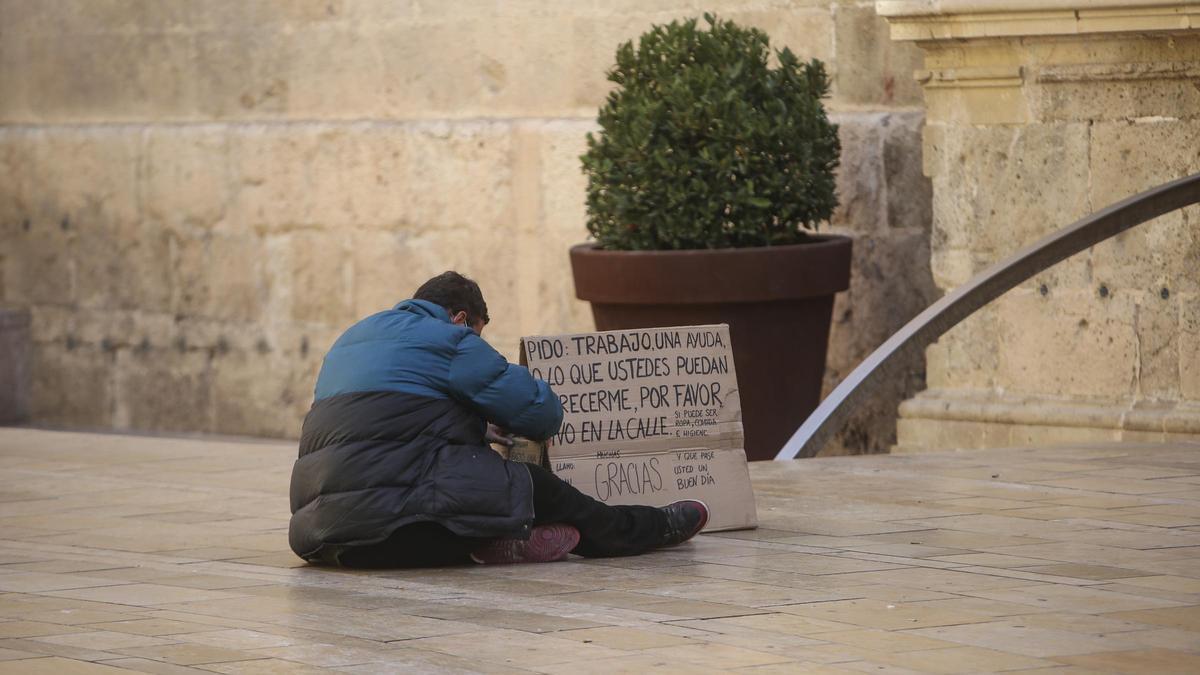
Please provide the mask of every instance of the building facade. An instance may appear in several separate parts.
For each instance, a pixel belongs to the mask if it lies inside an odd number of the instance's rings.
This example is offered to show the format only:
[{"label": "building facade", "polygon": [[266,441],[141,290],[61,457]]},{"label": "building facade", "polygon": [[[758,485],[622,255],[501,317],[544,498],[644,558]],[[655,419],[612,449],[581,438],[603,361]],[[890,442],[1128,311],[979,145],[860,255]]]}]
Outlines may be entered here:
[{"label": "building facade", "polygon": [[[918,47],[888,40],[888,27],[869,2],[775,0],[558,2],[554,0],[113,2],[0,0],[0,237],[0,300],[33,313],[33,422],[58,426],[296,436],[324,350],[348,323],[405,299],[426,277],[453,267],[479,279],[492,308],[488,340],[514,358],[521,334],[589,330],[591,312],[573,294],[566,249],[585,240],[584,181],[577,158],[610,85],[604,79],[618,45],[656,24],[707,12],[767,30],[774,45],[826,61],[835,82],[829,106],[842,134],[841,207],[829,229],[857,236],[854,287],[839,300],[829,376],[831,383],[935,295],[929,268],[930,189],[920,170],[921,89],[910,75],[921,64]],[[853,447],[879,450],[892,443],[896,403],[921,385],[922,367],[914,364],[906,381],[846,436]]]},{"label": "building facade", "polygon": [[[891,23],[893,38],[921,46],[926,66],[918,75],[926,92],[925,169],[934,186],[932,271],[939,290],[949,291],[999,259],[1084,216],[1157,185],[1200,172],[1200,3],[1131,0],[1053,1],[1011,0],[905,0],[877,3]],[[1022,284],[963,323],[928,350],[928,389],[901,406],[899,449],[995,447],[1108,440],[1153,441],[1200,438],[1200,207],[1193,206],[1163,216],[1078,254]]]}]

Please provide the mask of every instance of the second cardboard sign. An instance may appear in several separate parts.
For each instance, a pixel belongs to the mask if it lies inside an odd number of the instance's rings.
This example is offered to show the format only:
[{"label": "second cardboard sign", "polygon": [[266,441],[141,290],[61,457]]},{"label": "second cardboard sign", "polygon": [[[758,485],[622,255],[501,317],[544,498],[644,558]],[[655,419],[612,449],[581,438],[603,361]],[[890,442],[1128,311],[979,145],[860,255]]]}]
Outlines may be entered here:
[{"label": "second cardboard sign", "polygon": [[564,422],[547,446],[553,471],[582,491],[608,504],[641,504],[660,506],[682,499],[701,499],[711,508],[708,530],[742,529],[756,526],[756,511],[745,457],[738,386],[727,325],[689,326],[522,338],[521,359],[533,375],[549,383],[564,405]]}]

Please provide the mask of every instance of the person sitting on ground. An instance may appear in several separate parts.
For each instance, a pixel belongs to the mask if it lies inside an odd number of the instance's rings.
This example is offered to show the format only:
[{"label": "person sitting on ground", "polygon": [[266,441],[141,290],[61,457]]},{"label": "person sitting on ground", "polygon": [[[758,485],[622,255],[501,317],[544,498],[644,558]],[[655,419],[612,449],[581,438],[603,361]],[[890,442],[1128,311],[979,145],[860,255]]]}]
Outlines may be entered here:
[{"label": "person sitting on ground", "polygon": [[526,368],[510,363],[480,337],[490,317],[478,284],[454,271],[427,280],[409,300],[355,323],[335,342],[325,358],[315,387],[314,402],[305,419],[290,487],[291,511],[289,542],[293,551],[308,562],[353,567],[421,567],[469,563],[542,562],[564,559],[569,552],[590,557],[633,555],[687,541],[705,526],[709,513],[702,502],[688,500],[664,507],[604,505],[537,465],[508,461],[488,446],[489,441],[509,442],[507,432],[542,441],[557,432],[563,416],[560,400],[545,382],[532,377]]}]

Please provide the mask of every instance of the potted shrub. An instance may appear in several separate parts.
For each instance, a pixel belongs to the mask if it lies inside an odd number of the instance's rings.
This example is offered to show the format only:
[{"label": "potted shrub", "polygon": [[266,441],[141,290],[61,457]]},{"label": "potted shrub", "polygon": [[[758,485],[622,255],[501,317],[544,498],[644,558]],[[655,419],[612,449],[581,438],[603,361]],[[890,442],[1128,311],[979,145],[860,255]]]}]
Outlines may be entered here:
[{"label": "potted shrub", "polygon": [[834,294],[849,287],[851,241],[846,237],[815,234],[819,222],[828,220],[837,204],[834,183],[840,148],[836,126],[829,122],[821,101],[828,91],[828,79],[820,61],[802,62],[786,48],[775,52],[777,64],[773,64],[767,35],[706,14],[703,27],[695,19],[651,27],[638,41],[621,44],[608,79],[617,84],[598,114],[599,133],[587,135],[588,151],[580,158],[587,178],[588,229],[596,242],[573,247],[570,252],[577,297],[591,302],[597,330],[714,323],[729,323],[743,405],[747,455],[752,459],[770,459],[819,402]]}]

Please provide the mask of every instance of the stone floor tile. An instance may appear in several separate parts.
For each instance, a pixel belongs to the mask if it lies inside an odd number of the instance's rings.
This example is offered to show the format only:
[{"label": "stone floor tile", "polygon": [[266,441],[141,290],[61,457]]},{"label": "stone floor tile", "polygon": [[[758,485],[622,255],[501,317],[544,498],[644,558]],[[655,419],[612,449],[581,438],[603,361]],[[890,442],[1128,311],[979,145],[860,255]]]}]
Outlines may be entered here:
[{"label": "stone floor tile", "polygon": [[1061,533],[1058,537],[1065,541],[1088,543],[1102,546],[1146,550],[1187,547],[1200,545],[1200,534],[1193,533],[1175,532],[1169,528],[1154,528],[1154,532],[1133,530],[1115,529],[1095,529]]},{"label": "stone floor tile", "polygon": [[1045,565],[1048,561],[1042,559],[991,553],[971,553],[956,555],[938,556],[936,560],[970,566],[1010,568],[1021,568],[1039,565]]},{"label": "stone floor tile", "polygon": [[1003,515],[1008,516],[1041,520],[1063,520],[1088,519],[1102,521],[1106,520],[1110,514],[1108,510],[1072,505],[1039,505],[1021,509],[1005,510]]},{"label": "stone floor tile", "polygon": [[903,603],[955,598],[960,596],[954,594],[902,586],[892,586],[885,584],[858,584],[845,586],[839,590],[847,595],[841,598],[830,598],[830,600],[857,599],[877,600],[889,603]]},{"label": "stone floor tile", "polygon": [[206,664],[203,669],[213,672],[237,675],[288,675],[292,674],[303,675],[318,673],[328,673],[326,669],[306,665],[287,660],[267,658],[241,661]]},{"label": "stone floor tile", "polygon": [[583,592],[591,589],[583,585],[540,580],[496,578],[457,584],[459,588],[466,589],[475,592],[513,593],[525,596],[541,596]]},{"label": "stone floor tile", "polygon": [[186,642],[238,650],[248,650],[288,646],[301,641],[284,636],[242,629],[230,629],[226,630],[187,633],[179,638]]},{"label": "stone floor tile", "polygon": [[1033,537],[1006,535],[998,533],[985,533],[949,530],[927,529],[922,531],[871,536],[872,540],[897,542],[971,550],[979,552],[994,552],[999,547],[1048,544],[1052,541]]},{"label": "stone floor tile", "polygon": [[1174,601],[1143,597],[1084,587],[1044,584],[1034,586],[970,591],[970,595],[1029,605],[1035,607],[1050,607],[1088,614],[1092,614],[1172,606],[1182,604]]},{"label": "stone floor tile", "polygon": [[848,572],[889,570],[900,568],[899,565],[834,556],[803,553],[774,553],[739,557],[724,561],[727,565],[777,571],[795,572],[811,575],[840,574]]},{"label": "stone floor tile", "polygon": [[77,633],[31,637],[30,640],[53,644],[105,651],[110,651],[121,648],[173,644],[176,640],[118,632],[97,630]]},{"label": "stone floor tile", "polygon": [[843,599],[851,596],[839,591],[823,591],[811,589],[782,587],[766,584],[732,581],[697,583],[695,578],[688,583],[661,587],[654,589],[654,593],[670,597],[751,608],[764,608],[776,605],[824,600]]},{"label": "stone floor tile", "polygon": [[860,661],[838,663],[838,667],[847,671],[861,673],[872,673],[878,675],[926,675],[920,671],[917,671],[899,666],[891,665],[874,660],[858,660]]},{"label": "stone floor tile", "polygon": [[1090,588],[1129,595],[1161,599],[1188,605],[1200,605],[1200,593],[1188,593],[1151,587],[1125,584],[1123,579],[1117,579],[1090,586]]},{"label": "stone floor tile", "polygon": [[876,661],[925,673],[940,673],[951,675],[967,672],[997,672],[1054,666],[1054,662],[1004,651],[975,647],[954,647],[948,648],[885,654],[881,657],[874,657]]},{"label": "stone floor tile", "polygon": [[1200,671],[1200,655],[1165,649],[1149,649],[1147,650],[1112,651],[1061,657],[1054,659],[1063,663],[1117,673],[1143,673],[1191,675]]},{"label": "stone floor tile", "polygon": [[787,655],[795,661],[817,663],[826,665],[841,664],[846,664],[854,662],[869,661],[876,663],[875,659],[884,655],[883,651],[862,647],[831,643],[789,649]]},{"label": "stone floor tile", "polygon": [[[665,675],[689,675],[696,673],[703,675],[728,672],[728,669],[681,661],[669,655],[639,654],[581,662],[570,662],[534,667],[533,671],[553,675],[641,675],[645,673],[661,673]],[[802,670],[791,670],[790,672],[807,672]]]},{"label": "stone floor tile", "polygon": [[990,574],[976,574],[953,570],[922,568],[907,568],[878,572],[865,572],[841,574],[838,578],[854,583],[895,585],[933,591],[955,593],[975,590],[1014,587],[1029,585],[1025,580],[1007,578]]},{"label": "stone floor tile", "polygon": [[807,546],[823,550],[818,552],[830,552],[856,545],[870,545],[878,542],[874,535],[870,537],[864,536],[855,537],[792,533],[792,536],[773,539],[771,543],[800,546]]},{"label": "stone floor tile", "polygon": [[1165,490],[1160,481],[1090,476],[1075,477],[1046,480],[1036,482],[1042,485],[1100,492],[1107,492],[1128,495],[1154,494]]},{"label": "stone floor tile", "polygon": [[32,621],[9,621],[0,623],[0,639],[7,638],[25,638],[49,635],[58,635],[77,632],[86,630],[67,625]]},{"label": "stone floor tile", "polygon": [[[816,576],[798,572],[771,570],[730,565],[701,564],[676,568],[677,572],[693,575],[684,582],[702,583],[710,579],[722,579],[790,589],[797,592],[796,600],[800,602],[811,602],[862,597],[841,589],[849,584],[836,583],[836,576]],[[644,583],[637,587],[643,590],[653,590],[660,587],[655,584]],[[605,584],[610,588],[616,588],[617,584]]]},{"label": "stone floor tile", "polygon": [[770,633],[806,637],[816,636],[828,632],[853,630],[858,628],[853,624],[785,613],[774,613],[758,615],[687,622],[684,625],[700,628],[707,631],[722,632],[725,626],[743,630],[748,629]]},{"label": "stone floor tile", "polygon": [[945,556],[967,554],[968,550],[906,543],[891,543],[877,542],[879,543],[857,544],[848,545],[843,548],[852,551],[918,559],[940,559]]},{"label": "stone floor tile", "polygon": [[728,669],[787,662],[794,660],[780,655],[728,645],[707,643],[698,644],[650,648],[642,651],[645,655],[666,659],[670,662],[694,664],[711,668]]},{"label": "stone floor tile", "polygon": [[[554,613],[490,608],[473,605],[451,605],[431,603],[427,607],[405,610],[422,618],[445,621],[447,626],[453,626],[452,621],[463,625],[472,624],[482,627],[507,628],[516,628],[525,632],[545,633],[572,628],[584,628],[602,625],[595,621],[581,618],[565,617]],[[413,635],[408,637],[428,637],[432,635]],[[436,635],[446,634],[453,631],[436,632]]]},{"label": "stone floor tile", "polygon": [[[332,635],[358,637],[382,642],[463,634],[477,631],[486,627],[480,624],[418,616],[408,616],[386,610],[376,610],[372,612],[359,612],[357,616],[332,618],[328,615],[300,616],[287,616],[283,623],[288,626],[328,632]],[[544,624],[526,627],[545,630],[566,628],[560,624],[557,628]],[[578,622],[585,626],[591,626],[592,622]],[[563,624],[570,623],[564,619]]]},{"label": "stone floor tile", "polygon": [[1200,592],[1200,579],[1167,575],[1154,575],[1152,576],[1142,576],[1130,578],[1121,578],[1120,583],[1126,586],[1135,586],[1159,589],[1172,592],[1196,594]]},{"label": "stone floor tile", "polygon": [[1047,628],[1101,636],[1110,634],[1127,633],[1152,629],[1151,625],[1132,621],[1128,621],[1096,615],[1064,612],[1039,612],[1035,613],[1009,616],[1004,619],[1015,626],[1030,628]]},{"label": "stone floor tile", "polygon": [[[1167,559],[1147,562],[1138,565],[1138,569],[1157,574],[1183,576],[1193,578],[1200,578],[1200,565],[1197,565],[1195,556],[1176,560]],[[1177,551],[1183,549],[1168,549],[1168,551]]]},{"label": "stone floor tile", "polygon": [[174,573],[165,571],[161,569],[136,566],[111,568],[106,570],[83,572],[79,573],[85,576],[102,577],[108,579],[119,580],[124,583],[153,581],[163,577],[170,576]]},{"label": "stone floor tile", "polygon": [[920,607],[918,603],[896,604],[870,600],[850,600],[775,607],[778,612],[791,613],[806,617],[861,627],[894,630],[987,621],[989,617],[977,613]]},{"label": "stone floor tile", "polygon": [[988,497],[959,497],[935,502],[938,506],[952,508],[960,511],[964,514],[1030,508],[1032,502],[1024,500],[1008,499]]},{"label": "stone floor tile", "polygon": [[506,664],[475,658],[468,658],[414,648],[406,648],[397,651],[385,661],[351,665],[336,668],[337,672],[352,673],[364,675],[395,675],[399,673],[480,673],[488,675],[528,675],[533,667],[517,668]]},{"label": "stone floor tile", "polygon": [[36,653],[25,651],[4,648],[0,648],[0,662],[21,660],[41,657],[42,655]]},{"label": "stone floor tile", "polygon": [[[57,623],[70,626],[76,626],[111,621],[115,621],[136,618],[137,614],[137,608],[107,605],[125,611],[98,610],[94,609],[69,607],[55,610],[47,610],[31,612],[23,616],[32,621],[50,623]],[[96,603],[84,603],[79,604],[92,606]]]},{"label": "stone floor tile", "polygon": [[298,558],[289,551],[283,552],[265,554],[233,559],[234,562],[238,562],[250,565],[278,568],[296,568],[306,566],[306,563]]},{"label": "stone floor tile", "polygon": [[1049,668],[1033,668],[1026,670],[1017,670],[1013,672],[1021,675],[1112,675],[1112,670],[1094,670],[1090,668],[1081,668],[1076,665],[1053,665]]},{"label": "stone floor tile", "polygon": [[245,579],[223,575],[199,574],[191,574],[176,576],[162,576],[155,579],[155,583],[163,585],[208,590],[241,589],[251,587],[261,587],[265,583],[260,579]]},{"label": "stone floor tile", "polygon": [[82,572],[94,572],[110,570],[114,568],[114,564],[82,560],[75,560],[46,560],[34,562],[9,564],[3,566],[3,570],[36,572],[52,574],[58,574]]},{"label": "stone floor tile", "polygon": [[862,671],[848,668],[849,664],[845,663],[836,665],[832,665],[800,661],[749,667],[737,669],[731,672],[764,675],[792,675],[796,673],[802,673],[806,675],[852,675]]},{"label": "stone floor tile", "polygon": [[257,656],[279,659],[319,667],[328,668],[386,661],[396,656],[396,649],[392,646],[377,644],[371,647],[318,643],[306,643],[279,647],[249,650]]},{"label": "stone floor tile", "polygon": [[104,579],[95,577],[78,575],[42,573],[30,572],[0,575],[0,591],[29,593],[36,592],[109,586],[124,584],[124,580]]},{"label": "stone floor tile", "polygon": [[576,661],[587,661],[625,655],[625,652],[597,645],[586,644],[542,634],[532,634],[519,631],[498,629],[457,635],[415,639],[404,646],[451,655],[463,654],[464,645],[469,645],[472,659],[490,662],[511,667],[529,667]]},{"label": "stone floor tile", "polygon": [[1150,498],[1099,493],[1083,494],[1068,492],[1048,500],[1048,502],[1065,505],[1071,505],[1104,509],[1117,509],[1153,505],[1157,500]]},{"label": "stone floor tile", "polygon": [[1200,653],[1200,642],[1196,638],[1196,633],[1189,631],[1171,628],[1156,628],[1150,630],[1122,633],[1122,637],[1134,646],[1140,648],[1163,648],[1196,653]]},{"label": "stone floor tile", "polygon": [[196,675],[211,672],[211,671],[146,659],[127,657],[103,661],[101,664],[135,672],[146,673],[154,675]]},{"label": "stone floor tile", "polygon": [[1058,540],[1066,533],[1086,528],[1080,525],[1057,521],[1038,520],[1007,515],[973,514],[971,515],[948,516],[909,521],[914,527],[960,530],[970,532]]},{"label": "stone floor tile", "polygon": [[1032,614],[1040,608],[1032,608],[1027,605],[983,598],[967,597],[956,597],[950,599],[923,601],[907,603],[907,607],[920,609],[943,610],[977,614],[986,618],[1003,618],[1012,616]]},{"label": "stone floor tile", "polygon": [[138,657],[180,665],[195,665],[249,660],[256,656],[245,651],[205,645],[182,643],[156,646],[124,648],[115,651],[124,655]]},{"label": "stone floor tile", "polygon": [[626,651],[638,650],[650,648],[683,645],[693,643],[690,639],[644,627],[634,628],[615,626],[600,627],[562,631],[554,633],[554,637],[568,639]]},{"label": "stone floor tile", "polygon": [[247,549],[241,549],[225,547],[191,547],[178,549],[167,549],[164,553],[180,558],[202,560],[229,560],[250,558],[255,556],[257,552]]},{"label": "stone floor tile", "polygon": [[24,675],[115,675],[129,672],[122,668],[59,657],[45,657],[32,659],[13,661],[0,662],[0,674],[9,673]]},{"label": "stone floor tile", "polygon": [[1024,557],[1036,557],[1046,560],[1048,565],[1056,562],[1096,565],[1142,570],[1151,564],[1171,560],[1170,551],[1175,549],[1153,550],[1145,550],[1111,547],[1079,542],[1058,541],[994,548],[991,552]]},{"label": "stone floor tile", "polygon": [[956,647],[955,643],[924,637],[903,632],[874,629],[860,629],[848,631],[822,632],[818,639],[834,643],[842,644],[889,653],[895,653]]},{"label": "stone floor tile", "polygon": [[[130,619],[121,621],[87,624],[88,629],[112,631],[139,635],[156,636],[165,636],[212,631],[214,626],[198,623],[194,623],[165,619]],[[0,624],[1,629],[4,624]]]},{"label": "stone floor tile", "polygon": [[104,651],[68,645],[49,643],[29,638],[13,638],[0,640],[0,648],[34,653],[45,656],[54,656],[83,661],[96,661],[113,658],[114,654]]},{"label": "stone floor tile", "polygon": [[1135,512],[1129,510],[1118,512],[1108,512],[1105,516],[1106,520],[1122,523],[1135,524],[1167,528],[1176,528],[1200,525],[1200,513],[1185,514]]},{"label": "stone floor tile", "polygon": [[262,627],[263,623],[239,619],[232,616],[219,613],[208,615],[202,612],[190,611],[178,611],[162,609],[155,609],[142,612],[138,617],[126,617],[126,619],[137,618],[144,618],[150,620],[164,620],[178,622],[186,624],[198,624],[209,627],[201,630],[213,630],[213,627],[257,629]]},{"label": "stone floor tile", "polygon": [[1105,614],[1106,617],[1174,628],[1200,633],[1200,606],[1186,606],[1179,607],[1133,611],[1122,611]]},{"label": "stone floor tile", "polygon": [[1072,564],[1062,564],[1046,565],[1028,565],[1020,568],[1025,571],[1054,576],[1061,576],[1093,580],[1123,579],[1134,577],[1145,576],[1143,572],[1121,568],[1094,565]]},{"label": "stone floor tile", "polygon": [[1040,658],[1065,655],[1084,654],[1113,649],[1118,646],[1125,647],[1135,643],[1123,641],[1124,633],[1102,636],[1035,626],[1012,620],[923,628],[908,631],[914,634],[931,638]]},{"label": "stone floor tile", "polygon": [[[706,635],[691,635],[691,644],[715,644],[766,653],[792,660],[798,660],[808,657],[812,648],[828,646],[817,636],[808,637],[765,632],[730,626],[723,626],[720,630]],[[701,624],[690,622],[686,626],[700,626]]]},{"label": "stone floor tile", "polygon": [[238,596],[231,593],[176,587],[157,584],[142,583],[47,592],[47,596],[105,602],[117,604],[148,607],[178,603],[219,600]]}]

